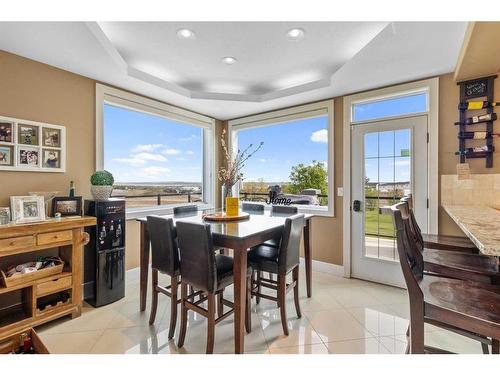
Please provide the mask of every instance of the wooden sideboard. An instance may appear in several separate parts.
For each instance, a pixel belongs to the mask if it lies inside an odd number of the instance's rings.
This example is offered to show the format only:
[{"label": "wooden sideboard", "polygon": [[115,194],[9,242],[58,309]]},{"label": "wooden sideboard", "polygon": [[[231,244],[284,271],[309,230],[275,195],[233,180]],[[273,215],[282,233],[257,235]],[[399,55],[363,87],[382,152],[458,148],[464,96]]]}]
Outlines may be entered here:
[{"label": "wooden sideboard", "polygon": [[[72,217],[57,219],[51,219],[41,222],[25,224],[9,224],[0,226],[0,258],[1,264],[9,263],[9,258],[15,263],[15,257],[30,257],[33,261],[45,251],[57,251],[65,265],[62,273],[8,287],[0,287],[0,339],[7,337],[12,334],[44,323],[69,314],[74,318],[81,315],[82,301],[82,290],[83,248],[88,239],[88,235],[84,231],[85,227],[95,225],[96,218],[85,217]],[[52,305],[47,305],[44,309],[39,308],[43,302],[60,292],[67,292],[69,297],[63,302]]]}]

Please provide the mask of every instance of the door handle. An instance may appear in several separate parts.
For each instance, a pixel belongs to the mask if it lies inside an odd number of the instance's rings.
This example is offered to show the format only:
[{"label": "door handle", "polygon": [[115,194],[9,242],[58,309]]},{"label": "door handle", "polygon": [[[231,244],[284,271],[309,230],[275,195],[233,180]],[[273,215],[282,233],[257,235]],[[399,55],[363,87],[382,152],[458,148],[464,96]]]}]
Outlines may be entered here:
[{"label": "door handle", "polygon": [[354,212],[358,212],[361,211],[361,201],[357,200],[354,200],[353,203],[352,208]]}]

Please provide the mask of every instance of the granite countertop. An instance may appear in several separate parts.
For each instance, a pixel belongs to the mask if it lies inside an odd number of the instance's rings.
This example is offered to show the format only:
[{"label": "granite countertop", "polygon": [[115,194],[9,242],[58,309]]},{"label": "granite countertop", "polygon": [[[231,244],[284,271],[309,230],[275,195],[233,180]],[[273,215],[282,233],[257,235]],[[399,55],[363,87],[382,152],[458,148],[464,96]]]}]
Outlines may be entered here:
[{"label": "granite countertop", "polygon": [[477,247],[483,255],[500,256],[500,210],[484,205],[443,205],[444,209],[448,214],[466,235]]}]

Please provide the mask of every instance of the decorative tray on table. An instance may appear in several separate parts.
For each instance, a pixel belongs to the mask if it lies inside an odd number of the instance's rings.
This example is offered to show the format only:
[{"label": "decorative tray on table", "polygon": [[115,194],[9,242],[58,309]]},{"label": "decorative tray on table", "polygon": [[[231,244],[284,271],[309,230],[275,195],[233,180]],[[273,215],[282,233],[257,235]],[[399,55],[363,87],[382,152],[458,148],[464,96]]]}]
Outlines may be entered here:
[{"label": "decorative tray on table", "polygon": [[219,222],[238,221],[248,219],[250,216],[250,214],[243,212],[239,212],[238,215],[233,215],[229,216],[224,212],[218,212],[214,213],[210,213],[203,216],[203,219],[207,221]]}]

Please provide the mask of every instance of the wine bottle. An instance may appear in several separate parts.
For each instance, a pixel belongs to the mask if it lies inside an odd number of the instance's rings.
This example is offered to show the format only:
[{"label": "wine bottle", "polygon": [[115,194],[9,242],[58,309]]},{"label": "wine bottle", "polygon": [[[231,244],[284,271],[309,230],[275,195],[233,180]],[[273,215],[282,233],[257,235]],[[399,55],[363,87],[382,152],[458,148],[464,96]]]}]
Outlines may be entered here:
[{"label": "wine bottle", "polygon": [[[468,125],[480,123],[491,121],[495,121],[497,119],[497,115],[496,113],[493,113],[489,114],[485,114],[477,116],[470,117],[465,120],[463,124]],[[460,125],[460,122],[455,122],[455,125]]]},{"label": "wine bottle", "polygon": [[480,139],[495,138],[500,137],[500,133],[492,133],[484,131],[476,131],[474,132],[463,132],[459,134],[458,138],[463,139]]},{"label": "wine bottle", "polygon": [[494,107],[500,105],[500,102],[479,101],[471,101],[467,102],[461,102],[459,105],[459,110],[474,110],[487,108]]},{"label": "wine bottle", "polygon": [[75,195],[75,186],[74,181],[70,181],[70,186],[69,197],[74,197]]},{"label": "wine bottle", "polygon": [[485,146],[476,147],[466,148],[462,151],[459,151],[454,154],[457,155],[463,155],[480,154],[488,152],[493,152],[495,148],[488,146],[485,145]]}]

